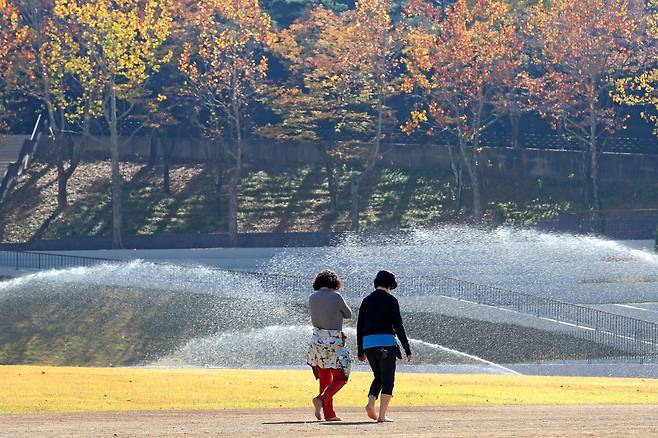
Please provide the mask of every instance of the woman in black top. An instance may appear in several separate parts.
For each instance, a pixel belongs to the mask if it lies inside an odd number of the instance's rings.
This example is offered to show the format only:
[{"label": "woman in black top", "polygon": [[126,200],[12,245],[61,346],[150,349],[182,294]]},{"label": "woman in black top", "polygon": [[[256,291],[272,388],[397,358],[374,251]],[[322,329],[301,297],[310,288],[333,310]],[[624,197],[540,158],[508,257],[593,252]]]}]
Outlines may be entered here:
[{"label": "woman in black top", "polygon": [[[365,298],[360,306],[357,327],[357,335],[358,357],[360,361],[368,360],[374,374],[374,378],[369,391],[369,398],[366,410],[369,417],[380,422],[392,421],[386,415],[391,398],[394,385],[396,358],[402,358],[396,339],[396,335],[405,351],[407,363],[411,363],[412,355],[403,325],[398,301],[390,292],[398,286],[394,275],[387,271],[380,271],[374,280],[375,291]],[[375,411],[375,403],[381,391],[381,397],[379,415]]]}]

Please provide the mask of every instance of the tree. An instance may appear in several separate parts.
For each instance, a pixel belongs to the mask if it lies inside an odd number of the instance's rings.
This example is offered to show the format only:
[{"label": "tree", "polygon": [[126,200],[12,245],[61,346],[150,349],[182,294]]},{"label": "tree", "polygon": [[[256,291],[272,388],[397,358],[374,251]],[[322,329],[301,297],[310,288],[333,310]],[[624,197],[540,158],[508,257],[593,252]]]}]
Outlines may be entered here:
[{"label": "tree", "polygon": [[272,18],[273,22],[280,28],[286,28],[290,25],[306,12],[318,6],[321,6],[335,12],[341,12],[346,10],[350,7],[354,6],[354,0],[262,0],[261,6]]},{"label": "tree", "polygon": [[394,85],[396,79],[395,75],[398,65],[400,42],[399,35],[393,26],[390,12],[392,5],[391,0],[358,0],[356,4],[355,18],[348,34],[351,38],[338,66],[343,70],[342,75],[349,75],[345,81],[348,86],[347,92],[354,104],[367,106],[365,121],[369,124],[373,137],[367,141],[371,144],[365,152],[363,171],[352,178],[351,184],[352,230],[356,232],[359,228],[359,216],[361,208],[361,186],[372,174],[381,154],[381,145],[384,138],[384,120],[391,117],[390,110],[387,106],[388,99],[397,91]]},{"label": "tree", "polygon": [[642,106],[646,108],[641,114],[645,119],[654,125],[654,134],[658,137],[658,66],[658,31],[658,0],[647,0],[647,8],[650,14],[646,16],[646,34],[647,42],[642,49],[646,56],[647,64],[652,67],[638,73],[637,75],[620,79],[616,82],[616,89],[613,95],[616,102],[629,105]]},{"label": "tree", "polygon": [[406,42],[403,59],[407,72],[403,88],[407,92],[418,92],[419,106],[412,111],[409,120],[403,124],[402,130],[409,133],[426,123],[430,123],[429,133],[434,134],[438,129],[450,133],[455,140],[460,157],[470,179],[473,199],[474,220],[480,221],[482,217],[482,206],[479,168],[480,136],[505,113],[508,107],[510,91],[516,87],[520,79],[521,53],[523,49],[523,44],[508,13],[508,4],[497,0],[458,0],[443,11],[432,3],[414,0],[408,4],[405,12],[406,26]]},{"label": "tree", "polygon": [[278,56],[287,69],[287,80],[284,84],[270,86],[262,100],[281,120],[277,123],[269,123],[258,128],[259,135],[281,141],[294,141],[321,145],[329,193],[329,202],[332,215],[337,213],[340,175],[344,173],[353,157],[352,148],[345,147],[345,143],[363,135],[362,127],[357,121],[363,121],[363,113],[354,109],[349,100],[344,97],[338,84],[340,70],[337,66],[338,56],[335,42],[339,40],[343,46],[344,31],[350,24],[353,14],[338,14],[324,7],[316,7],[286,29],[281,30],[277,43],[272,47],[273,53]]},{"label": "tree", "polygon": [[[339,161],[338,167],[349,167],[351,172],[350,184],[351,200],[351,230],[359,230],[362,190],[362,185],[371,175],[381,155],[381,145],[385,135],[386,122],[392,118],[387,102],[396,91],[394,85],[400,45],[390,14],[391,0],[359,0],[355,9],[338,14],[319,6],[282,34],[280,51],[291,66],[292,83],[284,88],[275,90],[273,100],[275,111],[282,116],[282,122],[274,131],[268,128],[269,134],[290,136],[312,141],[321,138],[329,140],[328,158]],[[333,211],[336,207],[337,187],[333,164],[326,164]]]},{"label": "tree", "polygon": [[[113,248],[123,248],[122,191],[122,177],[120,171],[119,124],[128,117],[145,92],[143,88],[150,75],[157,71],[171,56],[170,52],[162,53],[161,49],[170,32],[172,17],[169,2],[161,0],[101,0],[97,1],[75,0],[56,0],[54,11],[55,17],[62,21],[68,33],[65,37],[67,56],[64,66],[67,73],[74,77],[82,90],[82,100],[92,103],[89,112],[95,116],[102,116],[109,130],[112,162],[112,230]],[[73,116],[80,117],[81,113]]]},{"label": "tree", "polygon": [[50,136],[49,158],[54,160],[57,169],[58,181],[58,206],[61,210],[67,206],[67,182],[77,166],[72,158],[68,168],[65,166],[66,155],[63,141],[55,141],[65,130],[64,113],[68,111],[66,96],[68,92],[65,75],[61,66],[64,60],[58,57],[62,55],[61,47],[56,44],[61,35],[61,25],[53,14],[53,0],[11,0],[11,7],[18,15],[25,34],[20,44],[15,47],[12,54],[13,73],[7,88],[13,94],[38,100],[46,112],[48,129]]},{"label": "tree", "polygon": [[27,38],[27,33],[28,29],[20,24],[20,16],[14,5],[7,0],[0,0],[0,27],[0,91],[2,94],[0,102],[0,131],[6,128],[7,111],[5,105],[5,99],[7,93],[8,83],[14,81],[15,73],[15,68],[14,59],[16,50],[19,49]]},{"label": "tree", "polygon": [[206,136],[215,142],[222,155],[227,155],[233,167],[229,170],[228,185],[228,233],[233,242],[237,243],[238,223],[238,192],[242,174],[245,137],[249,130],[247,123],[248,109],[253,98],[262,91],[267,71],[267,59],[264,55],[264,49],[273,43],[276,37],[271,28],[270,17],[261,10],[257,0],[210,0],[198,3],[192,18],[189,41],[185,43],[179,65],[180,70],[186,78],[186,92],[195,99],[200,122]]},{"label": "tree", "polygon": [[528,24],[529,33],[536,43],[539,54],[538,61],[545,73],[536,83],[535,94],[543,103],[542,114],[552,117],[554,127],[562,129],[568,138],[573,139],[582,145],[589,163],[586,162],[584,171],[588,184],[588,200],[596,215],[602,207],[599,190],[598,164],[602,136],[624,127],[625,117],[621,116],[617,107],[610,104],[610,95],[616,80],[637,71],[642,62],[640,48],[643,43],[643,6],[641,1],[629,0],[583,0],[576,2],[565,0],[555,0],[546,4],[539,3],[532,10]]},{"label": "tree", "polygon": [[75,79],[67,70],[67,65],[71,58],[76,56],[80,49],[79,45],[70,37],[78,31],[71,22],[66,24],[52,16],[48,15],[38,38],[39,54],[38,53],[39,65],[37,76],[43,85],[43,97],[48,113],[51,153],[49,158],[54,159],[58,177],[58,209],[65,209],[68,205],[68,197],[67,184],[80,162],[80,147],[76,147],[73,137],[73,125],[80,127],[82,148],[89,142],[94,103],[98,98],[97,93],[83,93]]}]

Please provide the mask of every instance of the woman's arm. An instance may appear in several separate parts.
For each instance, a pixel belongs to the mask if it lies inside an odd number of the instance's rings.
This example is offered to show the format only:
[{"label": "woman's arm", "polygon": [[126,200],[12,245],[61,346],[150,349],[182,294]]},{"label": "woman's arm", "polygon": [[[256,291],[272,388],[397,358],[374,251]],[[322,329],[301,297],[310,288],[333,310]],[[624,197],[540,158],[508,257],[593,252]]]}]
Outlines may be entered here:
[{"label": "woman's arm", "polygon": [[347,304],[342,296],[343,295],[337,294],[340,298],[341,302],[340,306],[340,310],[342,314],[344,319],[351,319],[352,317],[352,312],[350,308]]},{"label": "woman's arm", "polygon": [[363,301],[359,310],[357,322],[357,353],[359,360],[363,360],[362,358],[364,355],[363,342],[364,314]]},{"label": "woman's arm", "polygon": [[400,341],[407,357],[412,354],[410,348],[410,347],[403,324],[401,316],[400,308],[397,299],[394,300],[393,319],[393,326],[395,330],[397,336]]}]

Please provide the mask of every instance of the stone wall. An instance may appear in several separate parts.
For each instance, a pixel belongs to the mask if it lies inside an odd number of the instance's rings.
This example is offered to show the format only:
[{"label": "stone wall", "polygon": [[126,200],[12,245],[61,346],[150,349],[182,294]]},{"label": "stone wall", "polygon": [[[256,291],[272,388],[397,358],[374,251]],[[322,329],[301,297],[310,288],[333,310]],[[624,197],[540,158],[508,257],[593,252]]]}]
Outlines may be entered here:
[{"label": "stone wall", "polygon": [[[560,179],[571,178],[578,180],[583,178],[583,164],[586,158],[584,152],[559,150],[496,148],[484,148],[481,153],[481,163],[484,174],[500,176],[513,176]],[[246,153],[246,161],[259,164],[257,166],[288,167],[302,164],[323,164],[322,145],[303,143],[280,143],[264,140],[252,140],[249,144]],[[602,153],[600,160],[600,177],[602,182],[612,182],[655,183],[658,179],[658,155],[611,153]],[[383,146],[383,164],[397,167],[424,169],[449,168],[449,158],[447,146],[431,144],[391,144]],[[195,138],[179,139],[172,153],[173,160],[198,162],[205,160],[213,146],[209,141]],[[122,153],[128,156],[148,157],[150,149],[147,137],[135,137],[128,142],[123,142]],[[108,139],[99,138],[83,148],[86,154],[109,155]]]}]

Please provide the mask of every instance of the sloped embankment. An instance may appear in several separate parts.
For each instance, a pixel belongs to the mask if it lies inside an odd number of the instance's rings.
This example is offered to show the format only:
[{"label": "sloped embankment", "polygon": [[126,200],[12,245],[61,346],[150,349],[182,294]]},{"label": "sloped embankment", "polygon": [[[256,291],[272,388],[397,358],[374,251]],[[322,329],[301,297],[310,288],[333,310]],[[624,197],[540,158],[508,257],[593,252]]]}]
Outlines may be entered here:
[{"label": "sloped embankment", "polygon": [[[93,292],[27,294],[4,297],[0,302],[0,364],[37,364],[99,366],[116,366],[145,364],[170,354],[193,339],[220,333],[276,325],[308,324],[306,309],[300,304],[280,302],[274,303],[245,298],[231,298],[185,292],[167,292],[142,289],[95,286]],[[468,353],[499,363],[523,362],[544,359],[591,358],[619,354],[615,350],[568,336],[513,325],[492,323],[431,313],[406,313],[404,317],[410,336]]]}]

